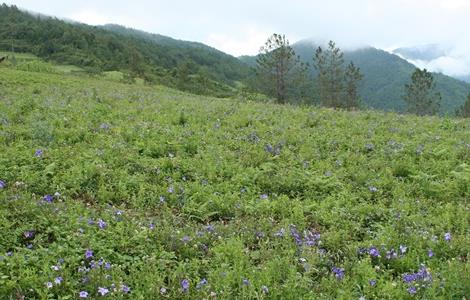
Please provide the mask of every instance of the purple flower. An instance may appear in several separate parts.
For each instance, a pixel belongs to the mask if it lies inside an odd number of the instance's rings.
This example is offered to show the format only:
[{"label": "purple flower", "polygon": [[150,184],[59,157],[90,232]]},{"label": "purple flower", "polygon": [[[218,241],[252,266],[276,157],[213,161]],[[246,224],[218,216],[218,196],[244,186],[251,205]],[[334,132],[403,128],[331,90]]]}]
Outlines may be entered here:
[{"label": "purple flower", "polygon": [[59,271],[60,269],[60,267],[58,266],[53,265],[55,266],[51,266],[51,269],[55,271]]},{"label": "purple flower", "polygon": [[260,199],[265,200],[267,200],[268,199],[268,195],[266,194],[262,194],[260,197]]},{"label": "purple flower", "polygon": [[28,231],[24,232],[25,239],[26,238],[33,238],[35,233],[33,232],[35,231]]},{"label": "purple flower", "polygon": [[214,226],[212,224],[208,224],[205,228],[206,228],[206,231],[210,232],[208,233],[213,233],[215,230]]},{"label": "purple flower", "polygon": [[273,234],[275,235],[273,236],[278,237],[283,237],[285,234],[285,230],[286,229],[282,228]]},{"label": "purple flower", "polygon": [[123,214],[124,213],[120,210],[118,210],[114,213],[119,216]]},{"label": "purple flower", "polygon": [[291,236],[293,237],[295,241],[298,246],[301,246],[303,242],[301,237],[298,231],[297,230],[294,225],[290,225]]},{"label": "purple flower", "polygon": [[311,247],[316,245],[317,242],[320,238],[320,234],[316,233],[315,234],[309,231],[308,231],[304,233],[305,239],[305,243],[306,245]]},{"label": "purple flower", "polygon": [[33,247],[33,245],[31,244],[29,244],[25,247],[28,249],[32,249]]},{"label": "purple flower", "polygon": [[432,250],[430,248],[428,251],[428,257],[430,258],[434,256],[434,254]]},{"label": "purple flower", "polygon": [[261,288],[263,293],[268,294],[269,292],[269,290],[267,286],[263,285]]},{"label": "purple flower", "polygon": [[109,290],[108,289],[103,287],[99,287],[98,289],[98,293],[102,296],[104,296],[109,293]]},{"label": "purple flower", "polygon": [[88,296],[88,292],[84,291],[80,291],[82,292],[79,292],[79,298],[87,298]]},{"label": "purple flower", "polygon": [[244,278],[242,282],[243,282],[244,285],[250,285],[250,281],[248,279]]},{"label": "purple flower", "polygon": [[257,237],[255,238],[261,239],[265,237],[265,234],[263,232],[259,231],[260,232],[256,232],[255,236]]},{"label": "purple flower", "polygon": [[129,289],[131,288],[125,285],[122,285],[121,289],[123,293],[127,293],[126,294],[130,292],[131,289]]},{"label": "purple flower", "polygon": [[379,257],[380,255],[380,254],[379,250],[375,247],[371,247],[370,249],[369,247],[369,255],[371,255],[373,257]]},{"label": "purple flower", "polygon": [[390,249],[392,250],[386,252],[386,258],[389,259],[397,258],[398,256],[394,249]]},{"label": "purple flower", "polygon": [[344,269],[342,268],[333,267],[332,270],[332,271],[334,274],[336,278],[340,280],[344,278]]},{"label": "purple flower", "polygon": [[107,225],[106,222],[105,222],[101,219],[99,219],[97,223],[98,223],[98,227],[101,229],[105,229]]},{"label": "purple flower", "polygon": [[377,283],[377,281],[373,279],[369,280],[369,285],[373,287],[375,287]]},{"label": "purple flower", "polygon": [[184,236],[181,240],[185,243],[187,243],[191,241],[191,238],[188,236]]},{"label": "purple flower", "polygon": [[93,257],[93,251],[91,249],[87,249],[85,253],[85,258],[88,259]]},{"label": "purple flower", "polygon": [[43,150],[39,149],[36,150],[34,155],[36,156],[34,157],[41,157],[43,154]]},{"label": "purple flower", "polygon": [[403,245],[400,245],[399,248],[400,252],[402,255],[406,253],[407,249],[407,246]]},{"label": "purple flower", "polygon": [[409,287],[407,290],[410,295],[413,295],[417,293],[417,291],[415,287]]},{"label": "purple flower", "polygon": [[59,276],[60,277],[56,277],[54,280],[55,284],[60,285],[63,280],[63,278]]},{"label": "purple flower", "polygon": [[174,188],[172,186],[168,187],[168,191],[167,189],[168,193],[173,193],[174,192]]},{"label": "purple flower", "polygon": [[183,293],[187,293],[189,291],[190,283],[188,279],[183,279],[180,284],[181,284],[181,286]]},{"label": "purple flower", "polygon": [[108,262],[106,262],[104,267],[106,267],[104,268],[108,270],[111,269],[111,264]]},{"label": "purple flower", "polygon": [[406,283],[410,283],[416,280],[416,278],[415,274],[409,274],[407,273],[403,275],[403,281]]},{"label": "purple flower", "polygon": [[2,180],[0,180],[0,189],[4,189],[6,187],[6,183]]},{"label": "purple flower", "polygon": [[54,202],[53,201],[53,196],[51,195],[45,195],[43,198],[44,201],[50,203]]},{"label": "purple flower", "polygon": [[89,220],[88,218],[88,223],[89,225],[93,225],[94,223],[93,219],[91,217]]},{"label": "purple flower", "polygon": [[155,224],[154,223],[150,223],[149,225],[149,229],[153,230],[154,228],[155,230]]},{"label": "purple flower", "polygon": [[53,287],[53,283],[51,282],[46,282],[46,287],[49,289]]},{"label": "purple flower", "polygon": [[373,193],[374,193],[378,192],[378,188],[373,186],[369,186],[369,191]]},{"label": "purple flower", "polygon": [[208,281],[204,278],[197,284],[196,289],[199,289],[208,284]]},{"label": "purple flower", "polygon": [[165,293],[166,295],[167,289],[165,287],[161,287],[163,288],[160,288],[160,294],[164,295]]},{"label": "purple flower", "polygon": [[448,232],[444,234],[444,237],[445,241],[449,242],[450,241],[452,237],[450,232]]}]

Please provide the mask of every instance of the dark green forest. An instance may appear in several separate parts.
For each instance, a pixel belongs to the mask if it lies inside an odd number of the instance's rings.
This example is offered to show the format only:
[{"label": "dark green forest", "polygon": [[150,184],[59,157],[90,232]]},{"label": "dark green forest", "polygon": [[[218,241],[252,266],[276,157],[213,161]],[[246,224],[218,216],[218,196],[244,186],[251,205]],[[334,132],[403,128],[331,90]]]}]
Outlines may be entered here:
[{"label": "dark green forest", "polygon": [[[16,7],[3,4],[0,8],[0,49],[7,51],[24,52],[34,54],[41,58],[58,63],[80,66],[93,73],[118,70],[123,71],[144,79],[149,82],[154,82],[191,90],[195,86],[205,82],[208,87],[218,90],[212,93],[230,90],[229,86],[234,86],[236,82],[247,76],[250,71],[249,67],[236,58],[202,44],[175,40],[164,36],[154,35],[114,25],[99,27],[63,21],[59,19],[26,13]],[[179,82],[185,82],[183,87]]]}]

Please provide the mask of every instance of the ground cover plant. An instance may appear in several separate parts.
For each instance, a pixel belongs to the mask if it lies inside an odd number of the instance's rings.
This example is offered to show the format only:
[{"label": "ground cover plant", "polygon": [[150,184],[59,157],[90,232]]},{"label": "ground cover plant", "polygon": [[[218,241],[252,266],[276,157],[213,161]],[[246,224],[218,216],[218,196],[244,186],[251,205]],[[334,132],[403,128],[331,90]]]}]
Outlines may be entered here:
[{"label": "ground cover plant", "polygon": [[0,299],[373,299],[462,299],[470,295],[470,257],[469,212],[470,182],[470,120],[409,116],[371,111],[347,112],[194,96],[166,88],[142,86],[88,78],[0,68]]}]

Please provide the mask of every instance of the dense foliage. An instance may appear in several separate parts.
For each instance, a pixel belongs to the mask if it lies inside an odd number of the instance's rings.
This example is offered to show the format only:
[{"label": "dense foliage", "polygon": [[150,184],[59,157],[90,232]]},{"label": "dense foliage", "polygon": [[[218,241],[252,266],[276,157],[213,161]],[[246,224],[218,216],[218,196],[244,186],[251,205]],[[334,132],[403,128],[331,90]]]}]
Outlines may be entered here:
[{"label": "dense foliage", "polygon": [[[412,74],[415,70],[415,66],[400,57],[378,49],[370,47],[366,48],[353,50],[344,50],[344,60],[353,62],[359,68],[364,77],[359,86],[359,94],[363,104],[367,107],[377,109],[392,111],[405,112],[407,107],[402,98],[405,92],[405,86],[409,81]],[[470,91],[470,84],[455,79],[441,74],[433,74],[436,82],[437,90],[441,93],[442,97],[440,112],[442,114],[454,114],[455,110],[461,106],[465,101],[467,96]],[[301,57],[303,62],[310,63],[312,59],[312,54],[318,46],[310,41],[302,41],[292,45],[293,50]],[[246,63],[254,66],[255,58],[248,56],[244,56],[239,58]],[[317,73],[311,64],[311,75],[315,77]]]},{"label": "dense foliage", "polygon": [[460,117],[469,118],[470,118],[470,93],[467,98],[467,101],[456,111],[456,115]]},{"label": "dense foliage", "polygon": [[290,45],[288,40],[285,35],[277,34],[272,34],[261,48],[260,53],[257,58],[257,66],[258,88],[268,95],[275,98],[278,103],[282,104],[296,102],[304,102],[299,100],[299,92],[308,81],[307,66],[301,62]]},{"label": "dense foliage", "polygon": [[147,87],[99,80],[0,68],[0,264],[0,299],[77,299],[81,297],[123,299],[332,299],[461,299],[470,294],[470,235],[469,231],[470,163],[470,125],[469,121],[373,112],[347,112],[204,98],[161,87]]},{"label": "dense foliage", "polygon": [[156,82],[171,86],[176,86],[179,79],[177,69],[180,64],[188,63],[191,67],[184,89],[195,93],[226,96],[230,94],[230,89],[224,85],[234,85],[249,74],[250,69],[237,59],[207,46],[197,43],[178,41],[166,37],[148,34],[139,31],[117,26],[94,27],[82,24],[67,22],[54,18],[30,14],[19,10],[14,6],[8,6],[4,4],[0,6],[0,50],[32,53],[44,59],[85,68],[88,72],[117,71],[123,71],[151,82]]},{"label": "dense foliage", "polygon": [[422,116],[425,115],[436,115],[439,111],[440,103],[442,98],[440,93],[436,89],[436,85],[432,74],[425,69],[416,69],[414,73],[412,74],[410,83],[405,85],[405,94],[403,99],[407,104],[408,108],[407,109],[408,112]]},{"label": "dense foliage", "polygon": [[359,69],[351,61],[346,67],[345,65],[343,52],[336,45],[332,40],[325,49],[318,47],[313,56],[313,65],[316,71],[316,89],[318,96],[318,102],[327,107],[350,109],[358,108],[360,104],[360,97],[358,93],[358,86],[363,77]]}]

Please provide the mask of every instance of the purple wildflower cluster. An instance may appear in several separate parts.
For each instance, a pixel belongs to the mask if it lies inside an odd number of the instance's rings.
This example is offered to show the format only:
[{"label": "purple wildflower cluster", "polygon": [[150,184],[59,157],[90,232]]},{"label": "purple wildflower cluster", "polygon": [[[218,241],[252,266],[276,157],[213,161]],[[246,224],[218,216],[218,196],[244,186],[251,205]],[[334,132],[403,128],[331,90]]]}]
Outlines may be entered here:
[{"label": "purple wildflower cluster", "polygon": [[0,189],[4,189],[6,186],[6,185],[5,181],[1,180],[0,181]]},{"label": "purple wildflower cluster", "polygon": [[409,285],[408,292],[412,295],[416,294],[417,293],[417,289],[415,285],[415,284],[419,284],[420,287],[426,287],[426,284],[430,283],[432,280],[432,276],[431,274],[424,265],[422,265],[417,273],[405,273],[402,278],[403,278],[404,283],[405,283]]},{"label": "purple wildflower cluster", "polygon": [[333,275],[334,273],[335,278],[339,279],[337,280],[342,280],[344,277],[344,270],[343,268],[333,267],[332,270]]},{"label": "purple wildflower cluster", "polygon": [[[393,248],[389,250],[383,249],[382,249],[385,253],[385,258],[389,260],[398,258],[400,253],[400,256],[404,256],[406,254],[408,247],[404,245],[400,245],[399,248],[399,253]],[[381,258],[382,256],[380,251],[377,247],[373,246],[372,246],[368,248],[360,248],[357,252],[361,255],[369,255],[372,257]]]},{"label": "purple wildflower cluster", "polygon": [[[93,260],[94,255],[93,250],[87,249],[85,252],[85,258],[88,265],[83,267],[78,268],[78,273],[88,273],[94,269],[100,269],[109,270],[113,267],[110,262],[106,262],[102,257],[97,261]],[[105,296],[110,293],[120,292],[124,294],[127,294],[131,292],[131,288],[125,284],[121,284],[119,290],[113,282],[109,287],[98,287],[97,294],[101,296]],[[84,290],[79,293],[79,298],[87,298],[91,294],[87,291]],[[88,276],[84,276],[82,280],[82,284],[86,284],[90,281]],[[108,280],[112,279],[112,275],[107,275],[104,277]]]},{"label": "purple wildflower cluster", "polygon": [[[297,245],[300,246],[305,245],[310,247],[318,245],[321,235],[318,233],[313,233],[309,230],[305,230],[303,234],[303,238],[296,228],[295,225],[290,225],[290,231],[291,235],[294,239]],[[278,231],[275,235],[280,233]]]}]

